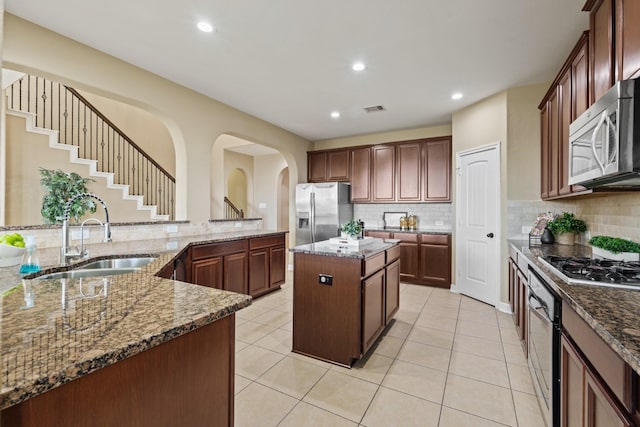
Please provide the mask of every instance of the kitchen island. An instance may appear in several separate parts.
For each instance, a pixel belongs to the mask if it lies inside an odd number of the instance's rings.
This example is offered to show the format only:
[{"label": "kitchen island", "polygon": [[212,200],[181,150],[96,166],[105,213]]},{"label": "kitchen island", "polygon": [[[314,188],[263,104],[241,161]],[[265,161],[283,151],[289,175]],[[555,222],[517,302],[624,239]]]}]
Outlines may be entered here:
[{"label": "kitchen island", "polygon": [[399,308],[400,254],[398,240],[369,238],[369,242],[359,247],[343,246],[326,241],[313,244],[301,245],[291,249],[294,255],[293,351],[302,354],[349,367],[370,349]]},{"label": "kitchen island", "polygon": [[[92,256],[154,255],[156,259],[136,272],[120,275],[48,280],[21,280],[17,267],[0,269],[0,284],[3,290],[0,330],[2,388],[0,392],[1,426],[27,426],[96,425],[105,426],[138,425],[233,425],[235,311],[252,304],[250,296],[159,277],[155,275],[170,270],[178,256],[191,246],[278,234],[273,232],[250,231],[175,238],[92,245]],[[42,260],[48,260],[57,247],[40,251]]]}]

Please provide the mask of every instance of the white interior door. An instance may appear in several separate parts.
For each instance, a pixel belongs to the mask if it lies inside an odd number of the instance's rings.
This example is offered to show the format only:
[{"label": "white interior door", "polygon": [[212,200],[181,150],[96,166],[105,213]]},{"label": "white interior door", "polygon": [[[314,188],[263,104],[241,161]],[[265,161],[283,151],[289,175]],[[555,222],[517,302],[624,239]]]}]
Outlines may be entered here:
[{"label": "white interior door", "polygon": [[499,302],[500,288],[499,266],[500,231],[500,143],[457,154],[456,229],[456,289],[461,293],[495,306]]}]

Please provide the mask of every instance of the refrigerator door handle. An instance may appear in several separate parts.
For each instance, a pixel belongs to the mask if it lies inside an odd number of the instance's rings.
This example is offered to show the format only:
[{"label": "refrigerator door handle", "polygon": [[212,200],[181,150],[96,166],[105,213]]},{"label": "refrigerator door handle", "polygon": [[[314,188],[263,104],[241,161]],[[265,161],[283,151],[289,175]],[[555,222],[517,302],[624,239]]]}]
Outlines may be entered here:
[{"label": "refrigerator door handle", "polygon": [[315,235],[315,193],[311,192],[310,195],[310,221],[311,239],[311,243],[315,243],[316,240]]}]

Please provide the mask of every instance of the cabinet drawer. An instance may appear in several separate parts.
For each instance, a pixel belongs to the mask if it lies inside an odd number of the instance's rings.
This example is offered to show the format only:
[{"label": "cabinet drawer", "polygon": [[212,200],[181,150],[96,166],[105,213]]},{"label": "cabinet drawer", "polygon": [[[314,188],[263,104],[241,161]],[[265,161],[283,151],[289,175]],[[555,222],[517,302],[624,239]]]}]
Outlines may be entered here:
[{"label": "cabinet drawer", "polygon": [[218,243],[198,245],[191,247],[191,256],[192,260],[197,260],[199,259],[245,251],[247,248],[247,239]]},{"label": "cabinet drawer", "polygon": [[449,235],[435,234],[422,234],[420,238],[421,238],[421,243],[432,244],[444,245],[448,245],[449,243]]},{"label": "cabinet drawer", "polygon": [[631,410],[630,387],[632,374],[631,369],[615,352],[567,303],[563,301],[562,306],[562,324],[563,328],[611,390],[629,411]]},{"label": "cabinet drawer", "polygon": [[388,264],[397,259],[400,257],[400,247],[396,245],[392,248],[386,250],[386,264]]},{"label": "cabinet drawer", "polygon": [[370,275],[383,268],[385,264],[385,252],[382,252],[367,258],[363,260],[363,277],[366,277]]},{"label": "cabinet drawer", "polygon": [[384,239],[392,237],[390,232],[372,231],[365,231],[365,235],[371,237],[378,238],[382,238]]},{"label": "cabinet drawer", "polygon": [[418,234],[416,233],[393,233],[393,237],[394,239],[398,239],[405,242],[418,242]]},{"label": "cabinet drawer", "polygon": [[250,239],[249,244],[249,248],[252,250],[271,246],[275,246],[284,245],[284,234],[279,236],[271,236],[255,238]]}]

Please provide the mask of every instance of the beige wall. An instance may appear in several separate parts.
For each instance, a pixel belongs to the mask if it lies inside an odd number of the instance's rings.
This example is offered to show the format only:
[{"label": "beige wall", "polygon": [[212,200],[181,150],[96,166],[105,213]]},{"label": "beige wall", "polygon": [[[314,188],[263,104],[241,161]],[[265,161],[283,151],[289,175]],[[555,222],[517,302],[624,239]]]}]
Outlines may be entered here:
[{"label": "beige wall", "polygon": [[[237,206],[243,208],[247,217],[260,217],[254,213],[256,212],[252,202],[254,191],[253,183],[255,178],[254,169],[254,157],[227,150],[224,150],[222,154],[223,158],[224,178],[225,195],[229,197],[234,204],[236,203],[236,198],[244,196],[244,201]],[[245,174],[246,186],[243,195],[239,194],[232,194],[228,193],[230,186],[233,184],[230,180],[235,169],[241,170]],[[224,218],[224,212],[223,215],[211,218]]]},{"label": "beige wall", "polygon": [[409,129],[361,135],[349,137],[315,141],[313,144],[313,150],[318,150],[347,147],[352,146],[365,145],[392,142],[451,135],[452,129],[450,124],[443,125]]},{"label": "beige wall", "polygon": [[83,91],[81,94],[137,145],[168,172],[175,177],[175,152],[172,139],[166,126],[155,116],[139,108]]},{"label": "beige wall", "polygon": [[537,107],[548,89],[549,83],[540,84],[508,89],[507,94],[507,128],[508,132],[506,149],[507,159],[506,165],[507,183],[507,200],[540,200],[540,112]]},{"label": "beige wall", "polygon": [[153,114],[165,123],[173,139],[176,159],[176,218],[194,221],[207,221],[210,217],[210,200],[206,195],[223,199],[224,188],[212,188],[210,177],[212,145],[221,134],[229,134],[279,150],[288,162],[291,182],[295,183],[306,178],[306,152],[311,145],[309,141],[275,126],[103,53],[9,14],[4,14],[3,60],[6,67],[19,71],[35,74],[71,85],[79,90],[93,93],[138,107]]},{"label": "beige wall", "polygon": [[287,163],[281,155],[277,154],[271,155],[264,155],[255,157],[254,166],[254,190],[253,205],[257,216],[263,218],[263,224],[266,229],[278,229],[278,190],[280,186],[279,177],[283,169],[287,168]]}]

